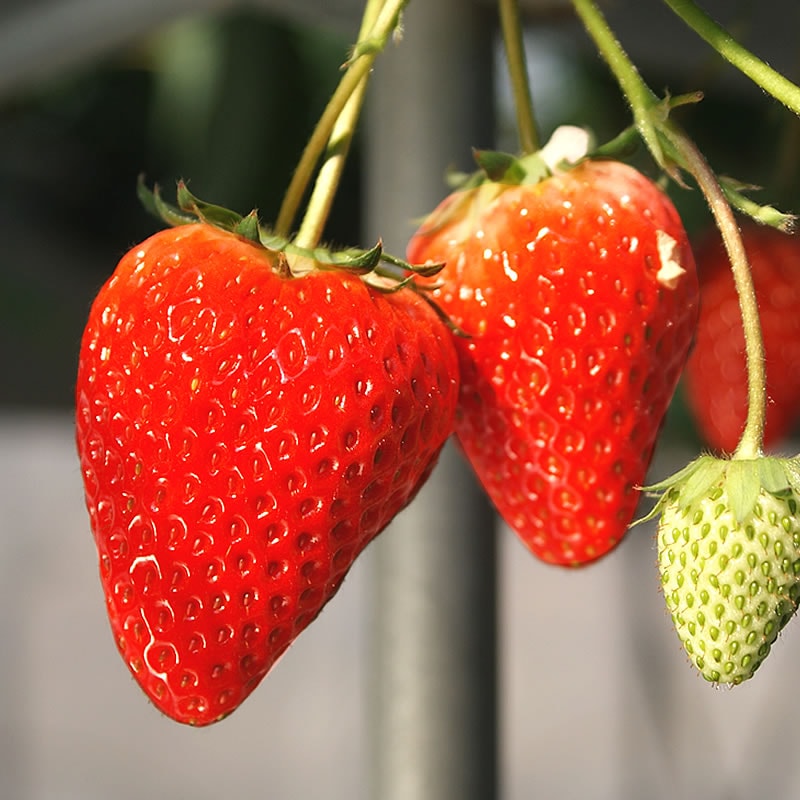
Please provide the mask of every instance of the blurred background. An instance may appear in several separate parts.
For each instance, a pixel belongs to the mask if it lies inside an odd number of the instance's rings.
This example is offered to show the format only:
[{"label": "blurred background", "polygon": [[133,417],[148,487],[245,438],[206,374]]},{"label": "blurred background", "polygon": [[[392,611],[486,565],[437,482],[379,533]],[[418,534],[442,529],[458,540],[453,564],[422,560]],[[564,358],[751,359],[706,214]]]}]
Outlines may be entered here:
[{"label": "blurred background", "polygon": [[[272,219],[303,146],[339,77],[339,68],[357,32],[360,4],[354,0],[250,1],[5,0],[0,9],[0,646],[0,797],[4,800],[105,800],[242,797],[296,800],[371,798],[371,631],[375,630],[370,553],[354,567],[342,591],[235,715],[210,729],[188,730],[167,721],[150,708],[119,659],[108,631],[73,442],[72,395],[80,335],[93,296],[127,248],[159,228],[135,199],[138,174],[170,190],[182,176],[202,198],[245,212],[258,206],[262,219]],[[535,563],[502,525],[497,525],[498,780],[502,799],[703,797],[713,800],[787,795],[800,770],[793,765],[793,681],[800,637],[791,624],[755,681],[731,691],[713,690],[690,670],[659,596],[652,528],[638,528],[612,557],[578,574]],[[702,87],[707,97],[679,117],[718,171],[768,188],[768,198],[797,211],[796,119],[722,63],[657,0],[618,0],[607,4],[609,20],[652,88],[677,94]],[[602,142],[630,123],[625,104],[565,2],[525,2],[530,72],[542,133],[564,123],[589,125]],[[420,0],[408,6],[406,39],[379,63],[367,110],[326,235],[332,242],[356,244],[372,233],[365,196],[376,167],[372,153],[382,129],[374,109],[387,101],[393,74],[422,53],[442,72],[450,69],[443,46],[441,64],[415,17]],[[442,0],[450,11],[479,15],[489,54],[484,80],[470,80],[458,97],[432,97],[420,87],[418,99],[446,118],[451,104],[469,102],[485,110],[484,141],[426,128],[433,149],[452,152],[453,165],[463,167],[471,146],[515,149],[514,121],[494,12],[488,3]],[[796,3],[720,2],[706,4],[742,41],[795,80],[798,74]],[[670,413],[652,471],[661,478],[694,456],[700,446],[679,394]],[[669,188],[692,235],[710,223],[697,191]],[[391,233],[398,250],[428,206],[412,209]]]}]

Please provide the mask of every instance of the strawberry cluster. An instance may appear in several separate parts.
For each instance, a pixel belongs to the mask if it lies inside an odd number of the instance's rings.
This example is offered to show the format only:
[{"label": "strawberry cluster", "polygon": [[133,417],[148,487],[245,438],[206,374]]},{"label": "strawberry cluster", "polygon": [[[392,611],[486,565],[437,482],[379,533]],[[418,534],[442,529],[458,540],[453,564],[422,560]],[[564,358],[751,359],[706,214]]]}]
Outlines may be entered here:
[{"label": "strawberry cluster", "polygon": [[[693,254],[679,216],[661,187],[620,161],[587,158],[574,133],[561,131],[550,147],[520,160],[479,153],[483,171],[442,201],[409,240],[406,263],[386,257],[379,246],[367,251],[307,250],[268,234],[257,220],[205,205],[179,186],[180,209],[167,206],[156,192],[143,199],[173,225],[128,251],[93,302],[81,347],[76,389],[78,451],[111,628],[123,659],[148,697],[165,715],[192,726],[213,723],[234,711],[335,594],[359,554],[415,496],[434,468],[443,445],[452,434],[499,513],[538,559],[571,568],[592,563],[619,545],[633,519],[659,432],[697,331],[700,292]],[[751,675],[796,607],[800,538],[794,516],[800,471],[792,461],[773,471],[758,463],[744,471],[711,464],[664,484],[659,542],[664,594],[688,651],[709,679],[737,682]],[[703,331],[695,361],[705,373],[717,366],[703,354]],[[378,266],[385,261],[402,268],[393,277]]]}]

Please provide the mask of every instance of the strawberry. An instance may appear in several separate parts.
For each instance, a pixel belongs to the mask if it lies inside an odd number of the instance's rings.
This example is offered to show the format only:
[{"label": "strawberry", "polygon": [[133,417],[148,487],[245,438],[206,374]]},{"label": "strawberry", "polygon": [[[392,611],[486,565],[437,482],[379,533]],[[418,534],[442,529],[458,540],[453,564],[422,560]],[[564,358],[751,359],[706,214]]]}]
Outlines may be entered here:
[{"label": "strawberry", "polygon": [[666,603],[679,637],[692,661],[707,681],[736,685],[750,678],[768,655],[778,635],[796,611],[800,590],[800,515],[797,508],[800,495],[800,462],[793,459],[766,458],[723,460],[705,454],[673,477],[652,489],[664,491],[654,511],[661,514],[657,535],[659,568]]},{"label": "strawberry", "polygon": [[513,161],[494,154],[479,159],[496,177],[453,193],[430,215],[410,241],[406,254],[410,260],[446,262],[432,297],[465,336],[457,339],[461,384],[455,427],[459,444],[502,517],[534,554],[546,562],[575,566],[593,562],[620,542],[633,516],[660,426],[686,359],[696,320],[698,289],[693,258],[681,220],[667,196],[643,174],[620,162],[585,160],[568,169],[558,168],[565,134],[569,150],[573,131],[560,129],[541,154]]},{"label": "strawberry", "polygon": [[126,253],[93,303],[82,342],[77,380],[77,446],[111,628],[121,655],[145,693],[163,713],[182,723],[205,725],[227,716],[249,695],[280,656],[332,598],[360,551],[409,503],[429,475],[450,432],[457,398],[457,360],[448,329],[426,301],[407,288],[389,294],[368,286],[357,274],[315,268],[298,278],[289,272],[287,257],[211,224],[199,222],[161,231]]},{"label": "strawberry", "polygon": [[[687,404],[706,443],[716,451],[730,453],[734,451],[744,428],[747,411],[747,377],[742,323],[736,291],[728,257],[717,233],[704,237],[695,248],[701,287],[701,307],[695,347],[686,367],[685,382]],[[750,266],[759,307],[764,345],[768,397],[764,435],[764,446],[773,447],[787,437],[800,417],[800,375],[796,367],[800,360],[800,316],[795,312],[800,304],[800,241],[773,228],[744,222],[741,231]]]}]

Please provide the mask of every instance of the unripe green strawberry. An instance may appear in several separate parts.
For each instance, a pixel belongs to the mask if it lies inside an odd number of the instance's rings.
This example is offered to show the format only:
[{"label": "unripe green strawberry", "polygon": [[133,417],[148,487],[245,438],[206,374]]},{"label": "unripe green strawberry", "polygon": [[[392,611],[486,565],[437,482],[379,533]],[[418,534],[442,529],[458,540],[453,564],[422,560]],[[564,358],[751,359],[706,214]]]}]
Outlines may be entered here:
[{"label": "unripe green strawberry", "polygon": [[664,595],[677,632],[689,656],[704,677],[711,682],[735,685],[751,677],[767,656],[780,631],[794,615],[800,595],[800,516],[798,512],[800,477],[796,460],[766,458],[723,460],[704,455],[685,470],[657,487],[665,490],[655,510],[662,512],[657,534],[659,567]]}]

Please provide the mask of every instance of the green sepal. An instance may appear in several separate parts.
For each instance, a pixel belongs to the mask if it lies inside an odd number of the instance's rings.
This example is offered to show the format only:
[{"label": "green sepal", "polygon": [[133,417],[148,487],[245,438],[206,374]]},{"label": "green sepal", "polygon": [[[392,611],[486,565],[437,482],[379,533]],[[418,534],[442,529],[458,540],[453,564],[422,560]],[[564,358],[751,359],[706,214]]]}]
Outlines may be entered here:
[{"label": "green sepal", "polygon": [[726,482],[727,494],[731,510],[735,518],[740,524],[751,514],[762,488],[760,478],[759,459],[751,460],[739,460],[733,459],[728,464]]},{"label": "green sepal", "polygon": [[665,504],[669,502],[677,502],[682,506],[689,504],[684,500],[685,495],[695,499],[703,494],[715,482],[714,478],[719,478],[724,470],[724,461],[708,454],[703,454],[677,472],[659,482],[642,487],[644,493],[658,498],[655,504],[647,514],[631,523],[631,527],[649,521],[660,514]]},{"label": "green sepal", "polygon": [[367,274],[375,270],[382,259],[383,249],[381,241],[368,250],[349,248],[336,251],[321,247],[317,248],[306,248],[298,246],[289,239],[275,235],[268,228],[261,226],[259,230],[259,241],[267,249],[283,252],[291,256],[296,256],[325,267],[332,267],[359,274]]},{"label": "green sepal", "polygon": [[417,289],[413,275],[409,275],[399,279],[388,279],[384,276],[373,272],[366,276],[364,280],[371,287],[386,294],[392,294],[402,289],[410,288]]},{"label": "green sepal", "polygon": [[800,497],[800,459],[789,459],[784,462],[784,473],[790,488],[799,499]]},{"label": "green sepal", "polygon": [[549,168],[538,152],[520,157],[506,152],[489,150],[473,149],[473,155],[479,170],[470,173],[448,170],[445,176],[446,183],[451,190],[469,190],[487,183],[493,183],[508,186],[537,184],[552,174]]},{"label": "green sepal", "polygon": [[315,248],[311,251],[304,251],[292,243],[286,244],[286,252],[303,255],[305,252],[309,253],[316,263],[350,271],[360,274],[367,274],[373,272],[382,260],[383,250],[382,244],[379,240],[372,248],[365,250],[353,248],[337,251],[330,251],[323,248]]},{"label": "green sepal", "polygon": [[185,212],[193,214],[198,220],[229,231],[234,231],[242,221],[242,215],[227,208],[202,201],[190,192],[185,182],[181,180],[177,185],[177,201],[180,208]]},{"label": "green sepal", "polygon": [[[340,266],[350,270],[361,271],[365,273],[373,271],[382,260],[383,252],[383,246],[381,240],[368,250],[362,250],[355,248],[331,252],[326,254],[324,250],[319,254],[315,248],[314,253],[318,255],[317,260],[321,263],[329,263],[334,266]],[[331,261],[325,261],[328,256]]]},{"label": "green sepal", "polygon": [[696,464],[696,468],[688,474],[680,491],[681,503],[686,506],[702,498],[712,486],[718,484],[725,474],[728,462],[711,456],[704,456],[701,464]]},{"label": "green sepal", "polygon": [[722,461],[712,456],[704,454],[683,467],[679,471],[656,483],[641,487],[644,492],[650,495],[660,495],[673,487],[683,483],[700,468],[710,461]]},{"label": "green sepal", "polygon": [[526,172],[517,157],[505,152],[473,149],[473,156],[476,162],[488,179],[494,182],[513,185],[522,184],[526,177]]},{"label": "green sepal", "polygon": [[241,219],[233,229],[233,232],[253,242],[259,242],[259,219],[256,211],[253,210]]},{"label": "green sepal", "polygon": [[423,264],[412,264],[389,254],[384,252],[382,255],[382,260],[405,271],[409,271],[421,277],[435,277],[444,267],[446,262],[434,262]]},{"label": "green sepal", "polygon": [[197,218],[180,210],[162,199],[159,187],[156,183],[152,191],[146,186],[143,175],[140,175],[137,182],[137,194],[138,198],[147,211],[173,227],[197,222]]},{"label": "green sepal", "polygon": [[779,496],[791,491],[800,499],[800,459],[762,456],[751,459],[724,459],[705,454],[700,456],[675,474],[658,483],[643,488],[646,493],[658,495],[658,501],[646,516],[635,521],[633,525],[649,520],[660,514],[667,503],[680,510],[685,509],[709,495],[715,487],[724,485],[731,511],[740,525],[751,515],[762,491]]},{"label": "green sepal", "polygon": [[594,158],[601,159],[626,160],[635,155],[641,148],[641,138],[637,129],[635,126],[629,126],[612,139],[594,148],[591,152],[587,154],[586,158],[590,159]]},{"label": "green sepal", "polygon": [[792,487],[793,482],[790,476],[790,471],[795,463],[794,459],[760,458],[758,461],[760,483],[764,490],[772,494],[780,494]]},{"label": "green sepal", "polygon": [[[354,248],[335,249],[327,247],[306,248],[298,245],[289,238],[277,235],[261,223],[255,209],[244,216],[224,207],[205,202],[191,192],[184,181],[177,182],[177,207],[163,200],[158,184],[151,191],[145,184],[144,177],[140,175],[137,186],[137,195],[146,210],[172,227],[201,222],[214,226],[240,236],[282,256],[277,261],[274,269],[287,277],[296,277],[317,269],[341,270],[359,276],[373,287],[390,293],[405,288],[411,288],[424,296],[422,291],[437,288],[431,285],[420,287],[413,282],[416,277],[432,278],[443,269],[444,263],[413,264],[385,252],[381,240],[368,249]],[[457,331],[456,327],[429,297],[427,301],[452,330]]]},{"label": "green sepal", "polygon": [[298,246],[290,239],[276,235],[259,221],[257,211],[253,210],[245,216],[224,207],[205,202],[191,192],[184,181],[177,182],[178,208],[164,201],[157,184],[152,191],[144,184],[144,179],[141,175],[137,187],[137,194],[145,209],[172,226],[203,222],[239,235],[261,245],[268,250],[302,258],[325,267],[332,267],[365,275],[377,269],[381,263],[389,264],[411,273],[425,277],[434,276],[443,269],[444,263],[415,265],[385,252],[381,241],[368,249],[350,248],[335,250],[326,247],[306,248]]}]

